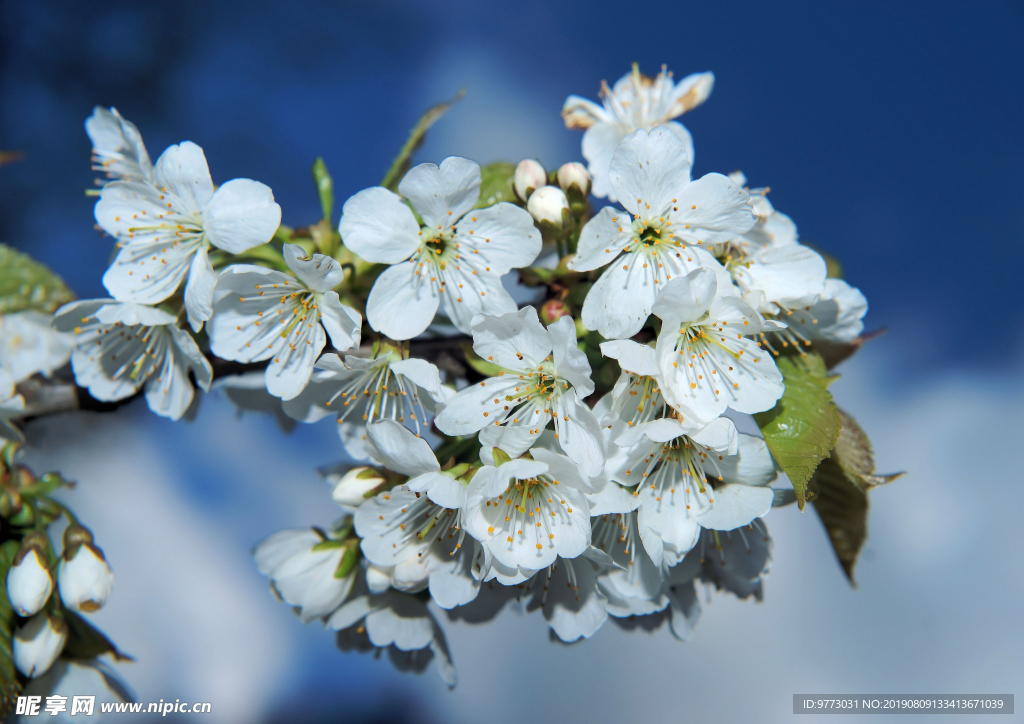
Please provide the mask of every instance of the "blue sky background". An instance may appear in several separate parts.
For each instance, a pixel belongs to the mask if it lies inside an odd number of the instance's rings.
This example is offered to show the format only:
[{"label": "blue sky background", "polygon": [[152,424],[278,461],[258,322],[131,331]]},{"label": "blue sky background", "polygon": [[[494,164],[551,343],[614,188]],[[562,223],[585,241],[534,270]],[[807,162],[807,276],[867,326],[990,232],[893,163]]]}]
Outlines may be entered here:
[{"label": "blue sky background", "polygon": [[[466,721],[487,704],[481,693],[566,676],[566,688],[545,693],[553,712],[677,717],[682,690],[699,718],[714,718],[716,696],[739,718],[784,716],[792,693],[894,688],[910,694],[977,688],[1021,693],[1024,669],[1006,643],[1022,637],[1008,606],[1024,592],[1017,539],[1020,405],[1024,400],[1024,317],[1018,311],[1024,239],[1020,169],[1024,167],[1024,7],[1019,2],[693,3],[247,2],[101,3],[43,0],[0,5],[0,147],[26,151],[26,161],[0,169],[0,239],[49,262],[82,297],[99,296],[110,245],[93,230],[89,144],[81,125],[95,104],[114,105],[139,126],[154,159],[166,145],[188,139],[204,146],[215,182],[247,176],[271,185],[290,225],[314,221],[319,211],[308,168],[322,154],[334,176],[338,202],[378,181],[422,109],[466,87],[468,95],[430,134],[418,160],[437,162],[455,153],[483,162],[537,156],[550,167],[579,158],[580,133],[565,130],[558,114],[566,94],[595,98],[601,78],[613,82],[635,61],[651,75],[665,62],[678,75],[712,69],[718,81],[708,102],[682,119],[695,137],[697,174],[740,168],[798,223],[802,237],[836,254],[871,302],[867,328],[889,327],[889,335],[849,365],[835,392],[874,437],[882,469],[910,469],[909,477],[875,495],[872,531],[856,594],[847,591],[815,520],[786,509],[768,521],[779,546],[764,605],[715,599],[693,642],[680,646],[666,637],[604,631],[593,641],[570,649],[548,643],[540,622],[506,617],[490,629],[450,634],[462,685],[449,695],[434,675],[401,677],[365,656],[339,654],[325,632],[301,627],[269,594],[247,557],[249,546],[279,528],[329,521],[335,513],[312,470],[342,454],[330,426],[303,427],[286,437],[268,420],[249,416],[236,424],[226,403],[209,398],[195,423],[172,425],[134,407],[113,420],[72,419],[39,433],[40,467],[61,467],[82,483],[70,500],[91,511],[120,577],[104,623],[140,661],[124,675],[154,699],[205,690],[229,721],[289,721],[292,706],[329,721],[336,715]],[[189,591],[165,582],[155,570],[199,571]],[[103,505],[111,494],[125,501],[123,510]],[[501,650],[500,665],[478,649]],[[511,703],[490,712],[500,721]]]}]

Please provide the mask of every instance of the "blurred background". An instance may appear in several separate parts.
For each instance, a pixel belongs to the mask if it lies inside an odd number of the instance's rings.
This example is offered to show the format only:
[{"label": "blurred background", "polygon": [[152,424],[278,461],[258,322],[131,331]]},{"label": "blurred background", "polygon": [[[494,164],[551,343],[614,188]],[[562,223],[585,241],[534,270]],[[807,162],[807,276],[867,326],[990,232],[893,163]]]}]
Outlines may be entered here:
[{"label": "blurred background", "polygon": [[709,101],[682,119],[696,140],[696,173],[742,171],[797,223],[803,238],[835,254],[871,304],[866,329],[889,329],[844,366],[832,392],[873,438],[880,472],[909,471],[905,479],[873,492],[870,534],[852,591],[836,563],[815,512],[785,508],[766,519],[777,546],[763,604],[712,594],[693,640],[680,644],[666,631],[626,633],[608,624],[592,639],[569,647],[550,642],[542,619],[507,613],[488,626],[447,625],[448,640],[461,682],[450,693],[431,669],[421,676],[397,674],[385,660],[336,650],[331,632],[301,624],[270,593],[248,554],[255,543],[281,528],[330,523],[337,512],[314,468],[343,459],[331,422],[282,432],[270,417],[237,414],[226,400],[209,394],[192,423],[171,424],[136,403],[114,415],[71,415],[31,427],[35,467],[61,470],[80,485],[67,499],[93,528],[117,574],[114,596],[94,620],[138,662],[117,667],[141,700],[211,701],[210,722],[519,721],[528,713],[553,721],[790,721],[793,694],[1024,694],[1023,545],[1019,512],[1024,504],[1024,317],[1020,311],[1023,258],[1024,5],[1017,0],[981,2],[732,3],[470,2],[77,2],[0,3],[0,148],[24,151],[25,160],[0,169],[0,239],[53,266],[81,298],[100,296],[111,245],[93,229],[89,143],[81,125],[96,104],[116,107],[139,127],[154,160],[167,145],[188,139],[205,148],[215,183],[246,176],[270,184],[290,226],[313,222],[320,213],[308,167],[321,154],[333,174],[338,202],[379,180],[421,111],[466,87],[467,95],[430,133],[416,160],[437,162],[454,153],[485,162],[536,157],[549,167],[580,158],[581,133],[565,130],[558,112],[570,93],[596,99],[601,79],[613,82],[635,61],[652,76],[664,62],[678,76],[711,69],[718,80]]}]

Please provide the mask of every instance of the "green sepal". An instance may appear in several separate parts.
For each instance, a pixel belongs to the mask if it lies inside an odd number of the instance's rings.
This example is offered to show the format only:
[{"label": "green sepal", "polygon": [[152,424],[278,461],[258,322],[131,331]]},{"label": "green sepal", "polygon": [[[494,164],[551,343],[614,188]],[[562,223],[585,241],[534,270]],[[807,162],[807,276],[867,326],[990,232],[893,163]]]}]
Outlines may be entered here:
[{"label": "green sepal", "polygon": [[337,568],[334,574],[334,578],[342,579],[348,576],[359,560],[360,554],[359,539],[350,539],[344,542],[344,552]]},{"label": "green sepal", "polygon": [[485,208],[500,202],[506,202],[523,205],[514,192],[513,181],[515,165],[503,161],[489,164],[481,168],[481,177],[480,198],[474,208]]},{"label": "green sepal", "polygon": [[466,341],[460,345],[465,357],[467,364],[473,369],[486,377],[497,377],[500,373],[507,372],[504,368],[490,361],[483,359],[474,351],[470,342]]},{"label": "green sepal", "polygon": [[134,661],[134,658],[121,652],[111,640],[102,632],[77,613],[68,609],[63,609],[62,614],[68,627],[68,639],[62,654],[63,658],[83,660],[93,659],[103,654],[109,653],[117,660]]},{"label": "green sepal", "polygon": [[49,494],[62,487],[73,487],[71,483],[65,481],[59,473],[47,473],[40,476],[31,484],[20,489],[19,492],[22,496],[44,496]]},{"label": "green sepal", "polygon": [[73,300],[74,296],[60,277],[46,266],[4,244],[0,244],[0,315],[29,310],[52,313],[62,305]]},{"label": "green sepal", "polygon": [[510,455],[500,448],[494,447],[492,450],[492,455],[495,467],[499,467],[502,465],[511,461]]},{"label": "green sepal", "polygon": [[454,464],[450,467],[442,468],[441,472],[447,476],[457,480],[467,472],[470,467],[470,463],[466,462],[461,462],[463,463]]},{"label": "green sepal", "polygon": [[331,221],[334,203],[333,182],[330,174],[322,157],[318,156],[315,161],[311,169],[314,181],[316,185],[322,212],[322,218],[329,225]]},{"label": "green sepal", "polygon": [[807,483],[822,460],[828,457],[839,435],[841,420],[827,387],[830,381],[823,361],[818,353],[810,352],[800,356],[787,356],[776,358],[775,362],[783,377],[785,392],[772,409],[754,415],[772,455],[791,481],[801,511],[806,503]]}]

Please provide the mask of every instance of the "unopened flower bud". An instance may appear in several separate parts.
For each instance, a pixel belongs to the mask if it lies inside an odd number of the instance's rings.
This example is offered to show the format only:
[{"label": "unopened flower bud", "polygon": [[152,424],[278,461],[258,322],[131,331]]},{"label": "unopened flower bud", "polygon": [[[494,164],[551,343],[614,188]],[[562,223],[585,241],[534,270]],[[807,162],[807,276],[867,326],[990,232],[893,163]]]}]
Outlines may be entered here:
[{"label": "unopened flower bud", "polygon": [[259,571],[270,578],[272,589],[278,597],[294,607],[296,613],[304,623],[328,617],[344,602],[350,591],[355,577],[352,572],[356,565],[346,563],[346,559],[358,558],[358,542],[354,539],[344,541],[325,537],[321,530],[307,529],[279,531],[263,541],[255,548],[254,555]]},{"label": "unopened flower bud", "polygon": [[332,493],[332,499],[340,505],[351,507],[358,507],[380,487],[387,482],[376,469],[368,467],[356,467],[346,472],[336,483]]},{"label": "unopened flower bud", "polygon": [[104,605],[112,589],[113,575],[101,549],[94,545],[91,531],[79,525],[69,525],[64,534],[64,551],[57,572],[57,579],[61,600],[70,609],[83,612],[94,612]]},{"label": "unopened flower bud", "polygon": [[575,162],[562,164],[557,173],[557,179],[560,187],[567,195],[574,190],[584,198],[589,195],[591,187],[591,176],[582,164]]},{"label": "unopened flower bud", "polygon": [[21,548],[15,557],[12,565],[8,571],[6,582],[8,596],[12,606],[21,616],[29,617],[40,611],[48,600],[53,590],[53,580],[48,568],[46,551],[48,546],[44,533],[31,533],[25,536]]},{"label": "unopened flower bud", "polygon": [[540,163],[532,159],[524,159],[517,166],[513,178],[513,186],[516,194],[522,201],[527,201],[534,191],[547,184],[547,173]]},{"label": "unopened flower bud", "polygon": [[567,305],[562,301],[555,299],[549,299],[541,306],[540,317],[545,325],[550,325],[562,317],[570,315],[571,313]]},{"label": "unopened flower bud", "polygon": [[66,624],[62,619],[46,613],[38,613],[15,632],[13,640],[13,657],[15,665],[22,674],[29,678],[35,678],[48,671],[62,651],[66,642],[68,633]]},{"label": "unopened flower bud", "polygon": [[535,191],[530,197],[527,206],[528,211],[538,223],[548,225],[554,230],[560,231],[571,224],[571,218],[569,202],[565,194],[560,188],[553,186],[545,186]]}]

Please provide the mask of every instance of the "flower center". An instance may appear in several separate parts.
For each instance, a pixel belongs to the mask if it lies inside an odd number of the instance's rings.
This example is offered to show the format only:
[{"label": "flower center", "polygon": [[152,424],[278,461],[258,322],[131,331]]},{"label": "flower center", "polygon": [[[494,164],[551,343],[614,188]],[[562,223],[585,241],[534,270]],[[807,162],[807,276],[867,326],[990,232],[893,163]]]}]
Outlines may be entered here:
[{"label": "flower center", "polygon": [[415,433],[419,436],[421,422],[425,422],[426,414],[415,385],[390,371],[390,363],[398,359],[396,355],[390,353],[379,358],[379,363],[365,370],[362,374],[355,376],[335,392],[326,402],[326,406],[337,409],[339,424],[354,413],[364,422],[369,423],[379,419],[390,419],[404,424],[407,418],[414,423]]}]

